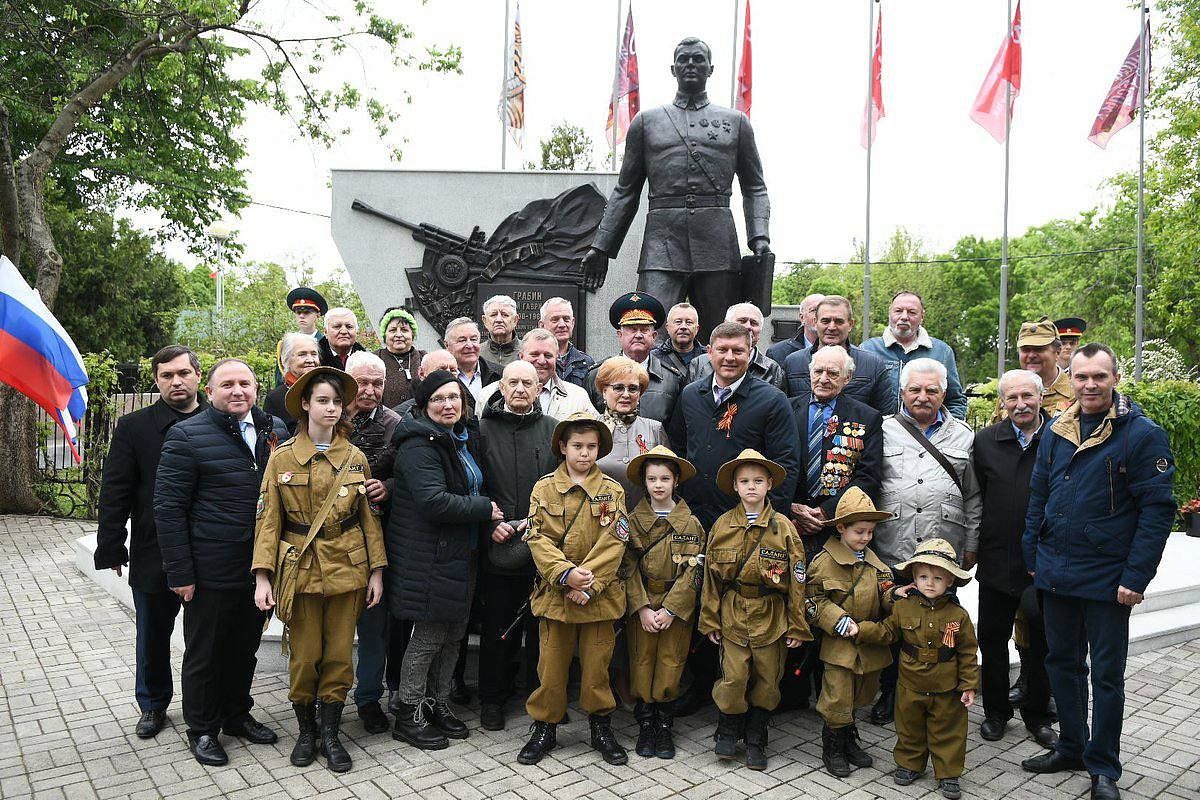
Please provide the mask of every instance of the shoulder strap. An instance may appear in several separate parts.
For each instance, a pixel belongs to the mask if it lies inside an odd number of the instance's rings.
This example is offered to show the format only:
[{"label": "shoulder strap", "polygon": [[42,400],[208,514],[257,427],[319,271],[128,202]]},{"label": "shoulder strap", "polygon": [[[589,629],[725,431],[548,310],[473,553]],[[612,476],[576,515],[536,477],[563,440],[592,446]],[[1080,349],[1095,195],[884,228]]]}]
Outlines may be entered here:
[{"label": "shoulder strap", "polygon": [[[740,561],[736,569],[733,573],[733,580],[739,580],[744,569],[757,550],[766,531],[768,526],[763,526],[753,544],[748,551],[746,556]],[[773,533],[777,531],[774,518],[773,517],[767,522]]]},{"label": "shoulder strap", "polygon": [[698,166],[703,173],[715,192],[721,193],[717,184],[705,166],[698,151],[693,149],[684,135],[683,135],[671,114],[670,109],[675,106],[668,106],[664,109],[664,113],[670,122],[674,130],[687,150],[690,160]]},{"label": "shoulder strap", "polygon": [[910,420],[904,417],[902,413],[898,413],[893,416],[901,425],[925,450],[931,454],[951,479],[958,490],[961,497],[965,499],[965,491],[960,478],[949,461]]},{"label": "shoulder strap", "polygon": [[346,460],[337,474],[328,494],[325,498],[310,526],[308,535],[299,552],[300,556],[304,553],[315,539],[329,513],[347,474],[353,458],[351,454],[347,454]]}]

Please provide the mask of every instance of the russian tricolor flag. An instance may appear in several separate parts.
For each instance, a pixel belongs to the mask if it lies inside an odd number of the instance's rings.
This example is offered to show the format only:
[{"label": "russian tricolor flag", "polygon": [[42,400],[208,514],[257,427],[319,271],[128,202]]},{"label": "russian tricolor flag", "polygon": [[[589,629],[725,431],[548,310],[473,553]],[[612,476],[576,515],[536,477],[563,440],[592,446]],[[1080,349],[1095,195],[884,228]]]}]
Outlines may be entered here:
[{"label": "russian tricolor flag", "polygon": [[75,423],[83,419],[87,401],[85,386],[89,381],[81,356],[72,340],[47,308],[36,291],[28,285],[10,260],[0,254],[0,381],[10,385],[42,407],[66,434],[76,463],[83,461],[78,451]]}]

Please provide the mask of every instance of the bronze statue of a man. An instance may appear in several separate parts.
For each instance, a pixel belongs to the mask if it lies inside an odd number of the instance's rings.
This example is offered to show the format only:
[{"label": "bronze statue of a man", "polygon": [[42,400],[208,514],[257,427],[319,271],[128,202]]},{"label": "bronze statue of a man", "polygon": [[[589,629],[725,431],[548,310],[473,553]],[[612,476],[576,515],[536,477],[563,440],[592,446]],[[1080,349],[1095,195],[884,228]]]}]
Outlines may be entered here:
[{"label": "bronze statue of a man", "polygon": [[741,252],[729,204],[733,179],[737,175],[743,200],[748,246],[759,257],[769,253],[768,227],[770,208],[762,167],[749,119],[740,112],[711,104],[704,88],[713,71],[710,47],[698,38],[688,37],[677,45],[671,70],[678,84],[673,103],[638,113],[629,126],[619,178],[590,249],[584,256],[585,287],[593,291],[603,283],[610,259],[618,253],[639,204],[643,183],[649,180],[649,207],[639,264],[638,290],[652,294],[668,308],[687,297],[698,310],[701,335],[704,339],[732,304],[752,298],[749,287],[740,286],[739,268]]}]

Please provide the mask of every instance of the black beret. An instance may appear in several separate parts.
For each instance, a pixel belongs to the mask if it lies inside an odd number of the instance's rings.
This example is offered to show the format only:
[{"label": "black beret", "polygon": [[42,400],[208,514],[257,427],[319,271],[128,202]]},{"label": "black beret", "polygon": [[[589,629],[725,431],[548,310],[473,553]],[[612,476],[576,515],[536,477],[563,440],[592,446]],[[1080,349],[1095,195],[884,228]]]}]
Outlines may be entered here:
[{"label": "black beret", "polygon": [[289,310],[295,311],[297,307],[307,307],[316,309],[320,315],[325,315],[328,310],[328,303],[320,293],[308,287],[297,287],[288,293],[286,301]]},{"label": "black beret", "polygon": [[622,295],[616,299],[610,307],[609,315],[611,324],[615,329],[624,324],[650,324],[657,328],[661,327],[664,323],[666,318],[666,312],[662,304],[658,299],[647,293],[638,291],[634,291]]},{"label": "black beret", "polygon": [[[457,376],[446,370],[435,370],[427,375],[424,379],[416,383],[413,389],[413,397],[417,408],[425,409],[431,396],[442,386],[451,382],[458,382]],[[468,393],[459,383],[463,391],[464,403],[463,410],[465,414],[468,407],[467,402]]]}]

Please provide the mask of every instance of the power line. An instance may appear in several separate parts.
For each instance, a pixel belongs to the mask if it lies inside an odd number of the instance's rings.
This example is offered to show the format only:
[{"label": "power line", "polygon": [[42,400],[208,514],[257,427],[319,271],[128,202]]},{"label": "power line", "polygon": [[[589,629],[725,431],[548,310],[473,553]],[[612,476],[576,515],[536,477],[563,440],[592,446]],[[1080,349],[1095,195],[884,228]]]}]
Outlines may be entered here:
[{"label": "power line", "polygon": [[[1023,255],[1009,255],[1009,261],[1026,260],[1127,251],[1136,249],[1135,244],[1108,248]],[[872,260],[871,265],[924,265],[975,262],[1002,261],[1000,256],[993,257],[969,257],[945,259],[880,261]],[[804,261],[777,261],[778,264],[791,265],[836,266],[863,266],[865,261],[829,261],[809,259]]]},{"label": "power line", "polygon": [[287,212],[304,215],[319,217],[327,219],[332,219],[329,214],[292,208],[258,201],[248,201],[248,205],[259,206]]}]

